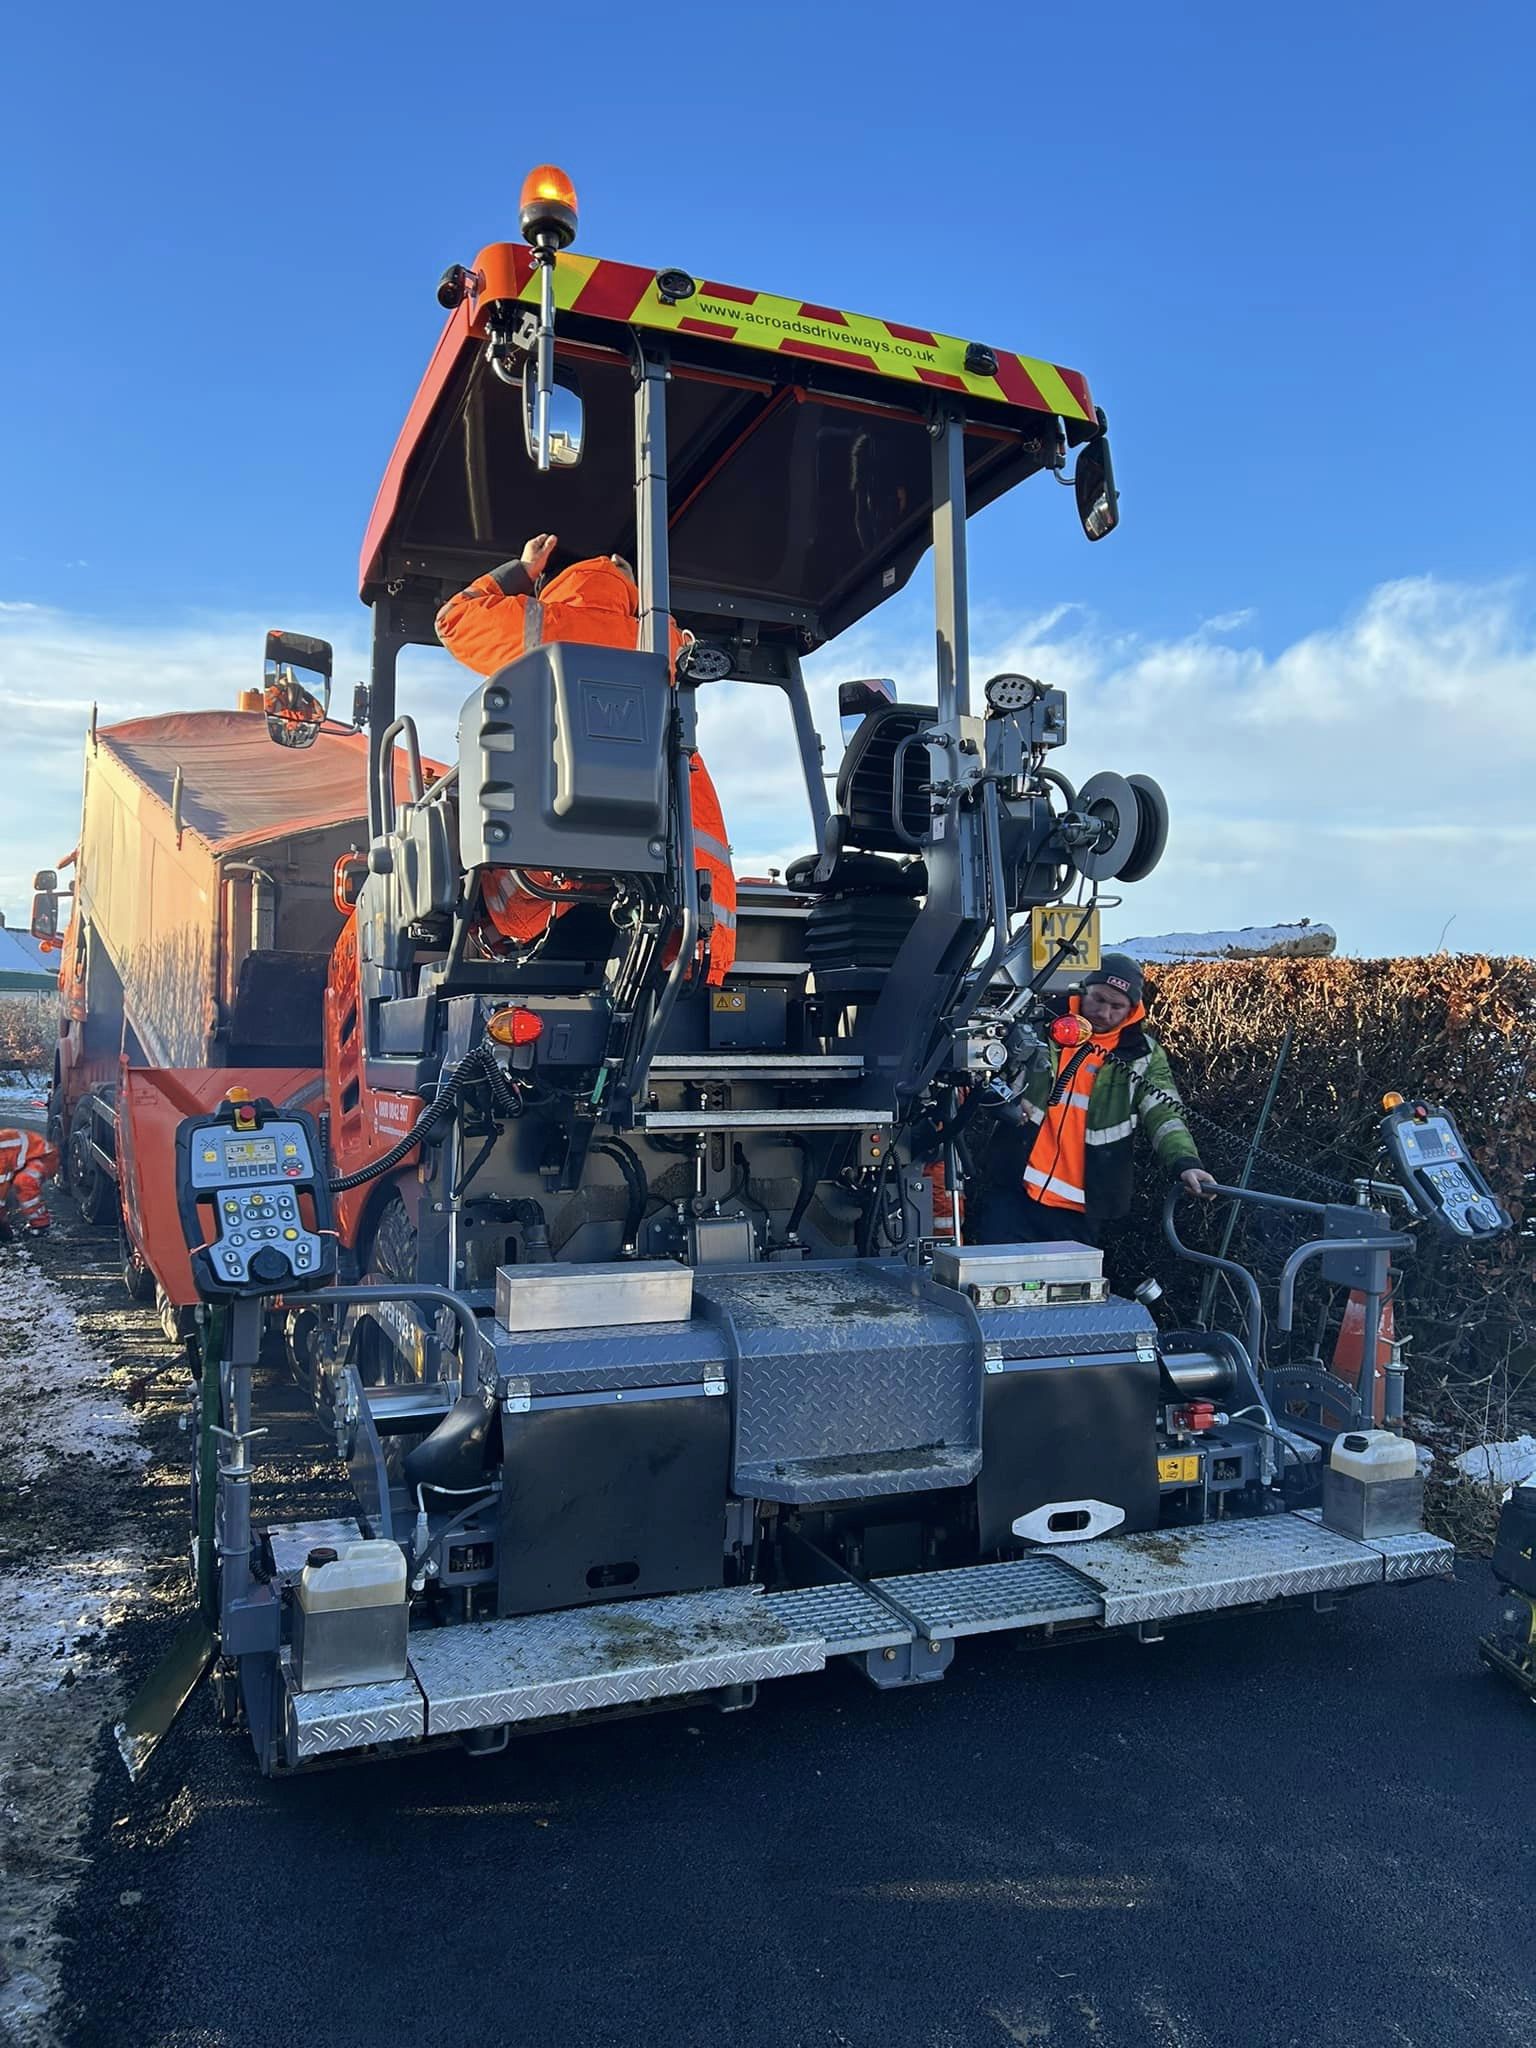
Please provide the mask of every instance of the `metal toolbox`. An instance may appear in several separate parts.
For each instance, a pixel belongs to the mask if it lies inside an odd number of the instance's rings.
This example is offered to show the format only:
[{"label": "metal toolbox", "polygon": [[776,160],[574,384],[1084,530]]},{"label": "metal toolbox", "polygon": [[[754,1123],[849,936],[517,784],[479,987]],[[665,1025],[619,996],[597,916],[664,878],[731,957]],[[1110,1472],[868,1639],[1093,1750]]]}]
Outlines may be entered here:
[{"label": "metal toolbox", "polygon": [[624,1264],[576,1263],[546,1263],[500,1266],[496,1282],[496,1319],[504,1328],[516,1332],[567,1330],[618,1325],[685,1322],[691,1318],[694,1271],[671,1261],[637,1261]]},{"label": "metal toolbox", "polygon": [[979,1307],[1021,1307],[1103,1300],[1108,1290],[1103,1273],[1103,1253],[1098,1249],[1070,1241],[1047,1244],[974,1247],[946,1245],[935,1246],[932,1277],[940,1284],[967,1295]]}]

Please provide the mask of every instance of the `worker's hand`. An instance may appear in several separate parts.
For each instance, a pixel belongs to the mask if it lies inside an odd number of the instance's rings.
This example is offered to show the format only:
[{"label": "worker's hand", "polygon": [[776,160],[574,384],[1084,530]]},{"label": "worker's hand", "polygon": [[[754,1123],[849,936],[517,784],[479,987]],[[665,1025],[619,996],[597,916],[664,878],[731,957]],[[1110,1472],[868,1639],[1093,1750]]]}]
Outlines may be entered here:
[{"label": "worker's hand", "polygon": [[1180,1176],[1181,1183],[1188,1192],[1206,1199],[1213,1198],[1216,1185],[1215,1177],[1205,1169],[1198,1167],[1193,1167],[1183,1171]]},{"label": "worker's hand", "polygon": [[530,578],[536,581],[543,572],[557,544],[557,536],[551,533],[538,534],[526,542],[519,558]]}]

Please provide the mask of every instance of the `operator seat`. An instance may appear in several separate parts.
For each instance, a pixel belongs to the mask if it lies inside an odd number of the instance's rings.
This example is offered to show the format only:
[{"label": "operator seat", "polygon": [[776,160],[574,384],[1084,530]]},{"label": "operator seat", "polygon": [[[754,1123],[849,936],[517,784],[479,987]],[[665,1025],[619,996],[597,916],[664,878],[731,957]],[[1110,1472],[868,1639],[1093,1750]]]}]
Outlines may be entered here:
[{"label": "operator seat", "polygon": [[788,885],[816,898],[807,922],[806,951],[820,990],[855,995],[875,993],[917,916],[917,901],[927,892],[926,866],[915,854],[929,825],[928,755],[914,737],[936,720],[934,708],[890,703],[867,712],[846,748],[835,790],[837,807],[827,821],[820,854],[800,857],[785,870]]}]

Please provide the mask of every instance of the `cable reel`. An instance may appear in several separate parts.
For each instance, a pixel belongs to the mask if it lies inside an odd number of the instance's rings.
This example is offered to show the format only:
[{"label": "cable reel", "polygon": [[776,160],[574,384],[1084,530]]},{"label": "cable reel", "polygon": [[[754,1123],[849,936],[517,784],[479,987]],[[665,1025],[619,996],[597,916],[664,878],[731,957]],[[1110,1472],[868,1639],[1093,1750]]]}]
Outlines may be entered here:
[{"label": "cable reel", "polygon": [[1124,776],[1105,770],[1089,778],[1077,792],[1072,815],[1096,827],[1096,838],[1086,843],[1071,843],[1079,837],[1075,831],[1069,835],[1071,858],[1080,875],[1096,884],[1111,880],[1134,883],[1155,869],[1165,849],[1169,826],[1168,803],[1157,783],[1145,775]]}]

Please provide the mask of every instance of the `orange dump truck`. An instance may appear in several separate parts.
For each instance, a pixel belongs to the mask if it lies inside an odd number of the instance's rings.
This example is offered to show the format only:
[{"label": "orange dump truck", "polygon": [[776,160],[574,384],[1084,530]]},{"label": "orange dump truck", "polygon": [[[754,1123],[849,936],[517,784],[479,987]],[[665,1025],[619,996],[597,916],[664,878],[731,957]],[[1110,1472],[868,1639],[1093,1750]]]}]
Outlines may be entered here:
[{"label": "orange dump truck", "polygon": [[71,1190],[91,1222],[122,1221],[126,1281],[146,1298],[157,1282],[173,1304],[195,1301],[178,1229],[158,1235],[153,1185],[135,1172],[134,1158],[151,1159],[158,1130],[240,1084],[279,1101],[318,1104],[327,964],[344,920],[336,900],[336,864],[365,843],[366,741],[345,728],[326,726],[306,751],[284,755],[273,748],[260,710],[178,712],[92,729],[86,745],[82,819],[73,902],[60,953],[61,1016],[48,1114]]}]

